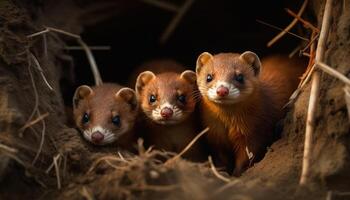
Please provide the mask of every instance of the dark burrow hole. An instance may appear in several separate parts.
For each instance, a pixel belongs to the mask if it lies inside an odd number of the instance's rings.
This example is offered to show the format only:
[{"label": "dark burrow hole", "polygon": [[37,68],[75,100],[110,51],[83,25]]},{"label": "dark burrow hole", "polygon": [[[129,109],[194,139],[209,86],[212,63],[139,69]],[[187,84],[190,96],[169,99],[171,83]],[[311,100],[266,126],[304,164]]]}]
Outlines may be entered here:
[{"label": "dark burrow hole", "polygon": [[[188,68],[194,70],[197,57],[201,52],[206,51],[213,53],[226,52],[242,52],[248,50],[254,51],[261,57],[275,53],[288,54],[300,44],[301,40],[288,34],[271,47],[267,48],[267,42],[281,31],[256,22],[260,20],[282,28],[286,27],[293,19],[284,9],[288,8],[296,12],[300,9],[302,2],[296,3],[290,0],[280,1],[234,1],[222,0],[218,1],[203,0],[194,2],[165,43],[160,45],[160,37],[175,15],[174,13],[140,1],[124,1],[122,8],[115,16],[94,25],[86,26],[81,36],[89,46],[109,46],[111,50],[93,51],[95,57],[104,82],[114,82],[125,85],[134,68],[147,60],[161,58],[171,58],[183,64]],[[66,106],[70,106],[73,94],[76,87],[83,84],[93,85],[94,81],[88,61],[83,51],[71,50],[70,52],[74,59],[75,69],[75,82],[63,87],[63,94]],[[302,35],[300,24],[290,31]],[[180,6],[185,1],[174,1]]]}]

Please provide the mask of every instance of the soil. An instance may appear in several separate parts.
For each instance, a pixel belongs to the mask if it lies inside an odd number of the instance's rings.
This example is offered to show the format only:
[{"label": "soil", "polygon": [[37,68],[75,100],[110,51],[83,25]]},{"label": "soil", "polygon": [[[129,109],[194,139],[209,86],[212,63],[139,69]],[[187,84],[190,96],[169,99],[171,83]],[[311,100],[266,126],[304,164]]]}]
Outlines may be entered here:
[{"label": "soil", "polygon": [[[316,129],[313,146],[312,159],[311,182],[305,187],[298,186],[302,163],[306,114],[309,97],[310,83],[306,85],[294,104],[288,108],[288,113],[283,122],[283,132],[281,138],[272,145],[263,160],[250,168],[239,178],[231,177],[224,172],[220,173],[231,181],[227,183],[214,175],[208,163],[195,163],[180,159],[167,166],[163,162],[175,155],[170,153],[144,149],[141,141],[138,146],[139,152],[134,155],[111,146],[103,147],[95,147],[84,141],[79,132],[68,125],[65,111],[64,98],[67,85],[72,84],[74,76],[71,55],[63,50],[66,43],[73,43],[73,39],[50,33],[43,37],[27,38],[30,34],[43,30],[44,25],[59,27],[69,32],[80,33],[84,31],[84,25],[105,19],[90,16],[97,11],[88,10],[99,5],[102,10],[110,4],[94,4],[89,1],[18,1],[2,0],[0,4],[0,161],[0,199],[227,199],[325,199],[327,195],[337,199],[349,197],[350,173],[349,148],[350,144],[349,131],[349,121],[343,94],[343,83],[323,73],[318,108],[316,114]],[[325,62],[350,78],[350,70],[348,66],[350,55],[350,4],[339,0],[334,0],[333,19],[326,51]],[[320,28],[324,4],[314,0],[309,3],[309,15],[314,15]],[[128,9],[136,9],[134,3],[118,1],[122,7],[115,6],[119,14]],[[39,61],[45,77],[54,90],[50,90],[45,82],[31,54]],[[23,129],[22,127],[41,116],[45,118]],[[69,19],[56,17],[62,14],[72,17]]]}]

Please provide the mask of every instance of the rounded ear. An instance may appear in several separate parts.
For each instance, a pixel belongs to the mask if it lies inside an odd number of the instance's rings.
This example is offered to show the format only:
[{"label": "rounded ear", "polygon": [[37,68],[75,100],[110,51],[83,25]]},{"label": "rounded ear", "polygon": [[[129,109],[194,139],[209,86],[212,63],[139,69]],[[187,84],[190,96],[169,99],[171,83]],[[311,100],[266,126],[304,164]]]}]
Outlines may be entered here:
[{"label": "rounded ear", "polygon": [[140,93],[145,85],[147,84],[156,77],[154,73],[150,71],[146,71],[141,73],[140,73],[138,77],[137,78],[135,86],[136,94],[140,94]]},{"label": "rounded ear", "polygon": [[121,89],[115,94],[116,98],[122,99],[123,100],[129,104],[131,106],[132,110],[136,110],[138,108],[138,104],[135,91],[134,90],[130,88],[125,87]]},{"label": "rounded ear", "polygon": [[81,100],[93,94],[94,93],[92,89],[90,89],[92,88],[86,85],[81,85],[83,86],[79,86],[75,91],[73,98],[73,109],[75,109],[78,105],[80,100]]},{"label": "rounded ear", "polygon": [[195,84],[196,82],[196,73],[190,70],[185,70],[187,71],[182,72],[180,76],[180,78],[185,80],[187,81],[191,84]]},{"label": "rounded ear", "polygon": [[250,51],[247,51],[245,52],[240,55],[240,59],[241,59],[250,65],[251,65],[254,71],[255,76],[259,75],[259,74],[261,70],[261,63],[259,58],[255,53]]},{"label": "rounded ear", "polygon": [[203,52],[202,55],[201,53],[197,59],[196,64],[196,72],[198,75],[203,66],[213,59],[213,55],[211,55],[211,54],[207,52]]}]

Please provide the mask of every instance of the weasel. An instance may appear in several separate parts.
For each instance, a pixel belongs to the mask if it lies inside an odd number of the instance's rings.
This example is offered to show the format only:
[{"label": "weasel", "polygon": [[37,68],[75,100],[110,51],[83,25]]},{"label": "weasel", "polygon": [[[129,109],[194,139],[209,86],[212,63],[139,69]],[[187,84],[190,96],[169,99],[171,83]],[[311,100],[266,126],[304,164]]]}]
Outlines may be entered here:
[{"label": "weasel", "polygon": [[241,54],[233,53],[221,53],[214,56],[207,52],[202,53],[197,59],[196,66],[197,82],[199,90],[202,96],[201,110],[203,123],[210,128],[207,137],[210,146],[215,157],[216,163],[224,166],[234,175],[238,176],[254,162],[261,160],[265,154],[267,148],[273,141],[273,135],[274,127],[277,121],[282,118],[284,114],[283,107],[286,103],[299,82],[298,77],[302,74],[304,66],[300,65],[302,63],[280,57],[275,59],[267,60],[266,65],[262,65],[258,56],[254,52],[247,51]]},{"label": "weasel", "polygon": [[92,87],[85,85],[83,85],[77,88],[73,100],[73,109],[76,126],[80,129],[85,139],[90,142],[97,145],[106,145],[114,142],[118,144],[118,146],[129,149],[133,140],[134,140],[133,129],[138,112],[138,105],[135,92],[129,88],[123,87],[117,84],[106,83],[101,85]]},{"label": "weasel", "polygon": [[[196,88],[196,76],[195,72],[188,70],[178,73],[171,70],[167,72],[155,73],[148,71],[143,72],[138,76],[135,87],[136,92],[140,106],[146,118],[146,125],[149,131],[144,134],[145,142],[146,144],[155,146],[155,148],[161,149],[174,152],[179,152],[184,149],[187,144],[195,137],[198,132],[197,126],[196,126],[194,113],[196,105],[196,100],[195,96],[197,91]],[[203,153],[201,144],[196,143],[184,157],[196,160],[200,160]],[[163,70],[166,69],[167,65],[163,65]]]}]

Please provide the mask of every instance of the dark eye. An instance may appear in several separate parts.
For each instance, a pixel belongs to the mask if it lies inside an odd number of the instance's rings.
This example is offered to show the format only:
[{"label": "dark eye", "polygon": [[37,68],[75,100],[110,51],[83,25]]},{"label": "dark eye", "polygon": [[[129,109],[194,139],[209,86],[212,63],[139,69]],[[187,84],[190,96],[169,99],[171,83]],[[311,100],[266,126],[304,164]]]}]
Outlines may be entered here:
[{"label": "dark eye", "polygon": [[82,122],[83,124],[87,124],[89,121],[89,115],[86,113],[85,112],[82,118]]},{"label": "dark eye", "polygon": [[239,74],[235,76],[235,80],[240,83],[242,83],[240,84],[244,83],[244,78],[243,74]]},{"label": "dark eye", "polygon": [[207,77],[206,81],[209,82],[210,82],[214,79],[213,78],[211,74],[208,74]]},{"label": "dark eye", "polygon": [[120,116],[118,115],[114,116],[112,119],[112,123],[117,126],[119,127],[120,125]]},{"label": "dark eye", "polygon": [[150,103],[154,103],[156,100],[156,99],[155,95],[150,95],[149,100]]},{"label": "dark eye", "polygon": [[177,98],[179,102],[183,103],[184,105],[186,103],[186,99],[185,95],[179,95]]}]

